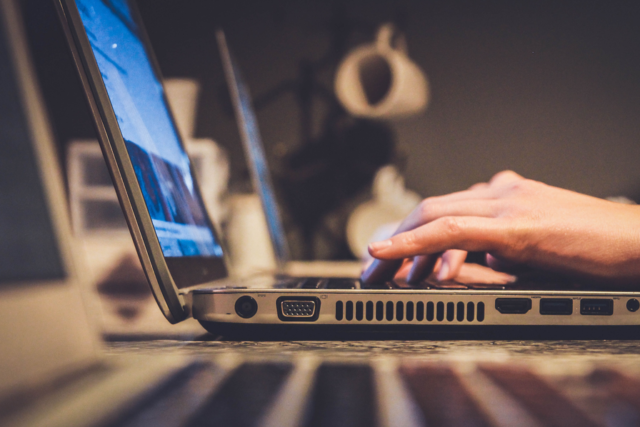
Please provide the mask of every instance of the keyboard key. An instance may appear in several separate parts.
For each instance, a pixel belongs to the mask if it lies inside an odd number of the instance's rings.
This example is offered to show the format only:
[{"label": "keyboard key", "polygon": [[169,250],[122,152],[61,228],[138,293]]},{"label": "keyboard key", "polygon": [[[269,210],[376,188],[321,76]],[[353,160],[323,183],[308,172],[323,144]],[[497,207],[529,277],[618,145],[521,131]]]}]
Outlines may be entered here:
[{"label": "keyboard key", "polygon": [[359,280],[355,279],[343,278],[331,278],[324,281],[323,288],[326,289],[356,289],[360,287]]},{"label": "keyboard key", "polygon": [[303,289],[317,289],[322,287],[324,283],[323,283],[325,280],[318,278],[306,278],[301,281],[300,282],[297,287]]}]

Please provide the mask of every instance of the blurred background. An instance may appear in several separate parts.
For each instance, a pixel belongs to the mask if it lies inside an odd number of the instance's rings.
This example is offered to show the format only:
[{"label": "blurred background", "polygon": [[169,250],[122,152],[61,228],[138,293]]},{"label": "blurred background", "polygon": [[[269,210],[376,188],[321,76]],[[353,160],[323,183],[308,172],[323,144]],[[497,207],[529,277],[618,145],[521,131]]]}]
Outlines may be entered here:
[{"label": "blurred background", "polygon": [[[201,83],[194,137],[213,139],[226,152],[230,167],[229,191],[233,193],[251,192],[248,172],[229,102],[215,39],[215,29],[222,26],[255,100],[257,115],[294,259],[354,259],[346,243],[344,227],[352,210],[371,197],[371,184],[378,168],[391,163],[401,173],[408,189],[424,197],[461,190],[504,169],[513,169],[524,176],[600,197],[623,195],[636,200],[640,199],[640,9],[634,1],[563,0],[529,2],[445,0],[355,0],[333,1],[299,0],[222,1],[200,0],[140,0],[136,1],[165,77],[191,77]],[[391,21],[405,37],[409,57],[421,68],[429,80],[430,98],[428,109],[410,117],[388,121],[354,119],[337,104],[332,88],[338,64],[353,48],[373,41],[379,25]],[[66,162],[68,141],[95,138],[92,121],[53,7],[50,1],[22,0],[32,50],[58,142],[61,161]]]}]

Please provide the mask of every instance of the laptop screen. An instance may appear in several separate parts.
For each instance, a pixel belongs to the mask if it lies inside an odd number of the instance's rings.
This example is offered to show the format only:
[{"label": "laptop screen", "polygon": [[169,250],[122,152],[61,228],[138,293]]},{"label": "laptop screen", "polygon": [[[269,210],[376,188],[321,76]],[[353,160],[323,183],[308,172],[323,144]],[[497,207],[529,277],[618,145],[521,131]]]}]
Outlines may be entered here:
[{"label": "laptop screen", "polygon": [[222,59],[228,72],[232,72],[232,76],[227,76],[230,87],[230,92],[234,98],[238,122],[241,127],[241,136],[252,177],[254,188],[260,196],[276,258],[281,263],[288,261],[288,246],[273,188],[257,121],[252,104],[250,92],[236,63],[230,53],[224,37],[219,35],[219,43],[223,44],[221,48]]},{"label": "laptop screen", "polygon": [[[19,86],[4,28],[0,27],[0,231],[0,287],[13,282],[30,282],[57,281],[66,277],[47,203],[35,155],[29,123],[19,90]],[[0,24],[4,21],[0,15]]]},{"label": "laptop screen", "polygon": [[115,114],[164,255],[168,257],[207,256],[222,257],[222,250],[210,227],[202,201],[195,187],[189,159],[181,144],[176,128],[169,112],[162,84],[153,68],[126,0],[77,0],[78,9]]}]

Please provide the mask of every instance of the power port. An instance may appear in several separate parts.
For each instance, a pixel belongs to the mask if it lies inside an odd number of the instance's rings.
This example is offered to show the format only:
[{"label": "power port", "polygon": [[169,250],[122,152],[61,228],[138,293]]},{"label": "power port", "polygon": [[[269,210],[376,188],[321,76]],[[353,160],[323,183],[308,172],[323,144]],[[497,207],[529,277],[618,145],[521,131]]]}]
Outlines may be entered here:
[{"label": "power port", "polygon": [[248,296],[242,296],[236,301],[235,306],[235,310],[238,315],[243,318],[250,318],[254,316],[257,312],[258,308],[258,304],[252,297]]},{"label": "power port", "polygon": [[532,302],[530,298],[497,298],[495,301],[495,306],[496,310],[503,314],[522,314],[526,313],[530,310],[532,306]]},{"label": "power port", "polygon": [[631,312],[634,312],[640,309],[640,303],[637,299],[633,298],[628,300],[626,305],[627,309]]},{"label": "power port", "polygon": [[540,302],[540,314],[545,315],[571,315],[573,312],[573,301],[568,298],[542,298]]},{"label": "power port", "polygon": [[613,315],[613,299],[582,299],[580,303],[580,313],[583,315]]}]

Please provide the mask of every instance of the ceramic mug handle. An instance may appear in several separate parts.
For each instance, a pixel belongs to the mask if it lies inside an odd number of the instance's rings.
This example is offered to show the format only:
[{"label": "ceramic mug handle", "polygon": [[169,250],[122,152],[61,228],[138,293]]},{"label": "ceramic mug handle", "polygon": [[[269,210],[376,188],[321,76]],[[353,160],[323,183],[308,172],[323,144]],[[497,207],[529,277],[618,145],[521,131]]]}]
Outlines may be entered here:
[{"label": "ceramic mug handle", "polygon": [[407,56],[407,46],[406,39],[403,33],[399,32],[393,23],[384,23],[379,29],[376,36],[376,48],[381,51],[397,50]]}]

